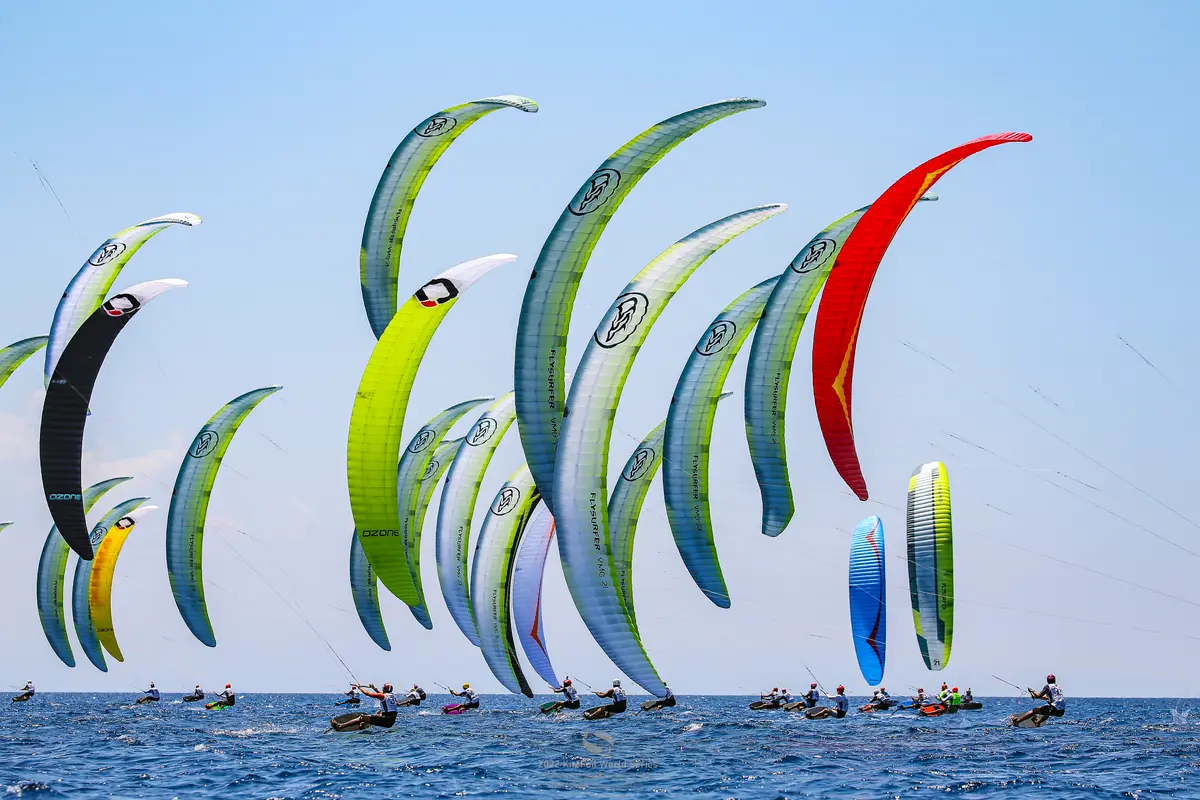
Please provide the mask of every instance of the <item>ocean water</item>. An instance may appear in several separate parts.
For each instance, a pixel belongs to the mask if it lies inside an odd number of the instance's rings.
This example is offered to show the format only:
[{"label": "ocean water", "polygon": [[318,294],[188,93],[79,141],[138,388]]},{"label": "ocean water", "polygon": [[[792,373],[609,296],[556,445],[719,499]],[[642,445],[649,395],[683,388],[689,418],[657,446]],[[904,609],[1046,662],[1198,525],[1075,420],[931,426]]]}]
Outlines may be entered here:
[{"label": "ocean water", "polygon": [[230,798],[582,798],[684,797],[692,798],[905,797],[1027,795],[1041,797],[1200,797],[1200,709],[1193,720],[1185,700],[1071,699],[1068,716],[1033,730],[1007,727],[1008,715],[1030,707],[1030,701],[988,698],[983,711],[919,720],[913,713],[851,714],[843,720],[810,721],[791,712],[749,712],[749,697],[681,697],[679,707],[660,712],[623,715],[603,722],[586,723],[578,712],[546,717],[524,698],[484,696],[483,711],[447,717],[438,712],[449,697],[431,695],[421,709],[403,709],[394,729],[357,733],[326,733],[336,697],[329,695],[243,695],[235,708],[215,712],[168,699],[156,706],[132,706],[129,695],[49,694],[0,710],[0,787],[9,797]]}]

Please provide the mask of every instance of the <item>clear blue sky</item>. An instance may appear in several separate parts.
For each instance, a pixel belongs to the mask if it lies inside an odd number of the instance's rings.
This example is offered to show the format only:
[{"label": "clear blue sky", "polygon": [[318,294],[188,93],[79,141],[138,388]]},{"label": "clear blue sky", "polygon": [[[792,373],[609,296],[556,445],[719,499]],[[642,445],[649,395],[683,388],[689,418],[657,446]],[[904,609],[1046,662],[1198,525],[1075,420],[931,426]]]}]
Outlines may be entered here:
[{"label": "clear blue sky", "polygon": [[[498,685],[435,597],[433,633],[422,630],[397,601],[383,604],[395,651],[379,652],[360,629],[347,588],[348,505],[343,454],[352,397],[373,342],[358,292],[357,247],[374,185],[394,146],[417,121],[445,106],[495,93],[522,93],[540,102],[537,116],[498,111],[455,143],[426,184],[410,223],[400,284],[407,290],[458,261],[500,251],[521,256],[467,293],[435,340],[409,409],[410,429],[456,400],[510,389],[513,334],[526,276],[550,227],[578,184],[616,147],[655,121],[709,101],[748,94],[769,104],[712,126],[670,154],[629,197],[595,252],[575,310],[572,360],[612,297],[654,254],[697,227],[757,203],[787,202],[791,210],[730,244],[697,273],[663,316],[635,366],[616,424],[614,466],[663,415],[689,347],[726,300],[783,267],[817,229],[872,199],[905,170],[948,147],[991,131],[1028,130],[1035,142],[994,149],[967,162],[937,186],[943,201],[917,209],[890,249],[872,294],[859,345],[854,422],[873,502],[853,500],[832,469],[814,420],[807,369],[811,329],[801,341],[791,396],[788,442],[799,513],[781,538],[763,538],[738,401],[722,405],[714,437],[714,520],[734,608],[717,610],[693,587],[674,549],[657,489],[646,504],[635,553],[635,590],[644,642],[677,692],[746,692],[820,679],[862,691],[850,640],[845,586],[848,532],[863,515],[881,514],[892,554],[903,554],[903,503],[910,470],[933,457],[946,460],[954,492],[958,606],[950,681],[986,693],[1004,690],[989,674],[1031,684],[1053,669],[1074,694],[1191,695],[1200,641],[1196,559],[1130,523],[1200,551],[1200,530],[1037,427],[1042,426],[1196,521],[1196,502],[1195,252],[1198,7],[1189,3],[926,4],[916,13],[889,4],[466,4],[284,3],[4,5],[0,25],[0,225],[5,241],[3,341],[45,333],[62,288],[97,243],[126,225],[174,210],[201,214],[202,228],[164,232],[136,255],[117,285],[182,276],[192,287],[157,299],[116,344],[98,384],[86,441],[85,480],[135,473],[123,496],[148,493],[164,510],[131,537],[118,568],[114,615],[127,662],[106,674],[61,666],[40,634],[34,595],[35,564],[50,521],[39,491],[36,444],[41,367],[27,365],[0,392],[0,517],[17,523],[1,535],[0,682],[121,691],[152,679],[168,688],[232,681],[242,690],[336,689],[343,671],[277,593],[299,608],[364,679]],[[233,445],[213,496],[205,563],[217,650],[192,640],[172,604],[161,541],[171,483],[192,434],[223,401],[268,382],[286,387],[257,410]],[[556,563],[547,572],[546,631],[557,668],[597,684],[616,672],[579,623]],[[929,684],[913,636],[903,560],[891,560],[888,685]],[[511,433],[486,480],[481,507],[521,459]],[[906,340],[958,370],[958,378],[899,344]],[[1148,355],[1165,379],[1125,347],[1119,335]],[[744,353],[727,386],[741,395]],[[960,436],[1002,455],[1008,463],[947,436]],[[42,187],[35,161],[69,213]],[[423,559],[433,583],[432,536]],[[270,579],[270,589],[228,546]]]}]

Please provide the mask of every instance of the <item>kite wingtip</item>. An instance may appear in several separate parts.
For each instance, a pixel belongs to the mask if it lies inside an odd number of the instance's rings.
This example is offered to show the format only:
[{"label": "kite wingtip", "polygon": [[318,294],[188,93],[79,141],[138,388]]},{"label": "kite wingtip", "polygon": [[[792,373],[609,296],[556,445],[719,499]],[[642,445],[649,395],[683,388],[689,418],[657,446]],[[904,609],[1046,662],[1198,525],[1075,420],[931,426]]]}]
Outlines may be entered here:
[{"label": "kite wingtip", "polygon": [[517,95],[498,95],[486,98],[478,102],[490,103],[494,103],[514,108],[527,113],[536,113],[540,110],[537,102],[530,98]]}]

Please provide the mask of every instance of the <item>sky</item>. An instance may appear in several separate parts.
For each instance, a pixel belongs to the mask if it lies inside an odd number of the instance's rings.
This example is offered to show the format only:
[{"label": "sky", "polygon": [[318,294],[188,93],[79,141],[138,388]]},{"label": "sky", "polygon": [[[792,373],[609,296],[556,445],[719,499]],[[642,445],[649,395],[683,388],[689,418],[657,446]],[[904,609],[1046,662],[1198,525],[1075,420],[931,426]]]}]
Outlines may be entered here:
[{"label": "sky", "polygon": [[[466,131],[431,172],[410,219],[399,280],[404,294],[453,264],[493,252],[520,256],[464,294],[433,341],[407,413],[406,438],[446,405],[511,389],[514,332],[527,275],[549,230],[580,183],[617,147],[655,122],[701,104],[743,95],[768,104],[712,125],[671,152],[634,190],[608,227],[583,278],[570,333],[569,364],[625,282],[669,244],[713,220],[762,203],[787,202],[790,210],[733,241],[700,268],[666,310],[636,361],[615,421],[610,475],[665,414],[676,379],[697,337],[728,300],[783,268],[818,229],[871,200],[916,163],[987,132],[1029,131],[1033,143],[994,148],[967,161],[937,184],[942,201],[917,208],[891,245],[874,285],[858,342],[854,426],[871,501],[856,501],[833,470],[816,423],[808,375],[812,323],[800,339],[789,400],[787,442],[798,513],[781,537],[763,537],[739,398],[721,405],[712,441],[712,517],[733,607],[717,609],[693,585],[671,540],[659,488],[651,489],[638,530],[633,571],[639,624],[650,657],[677,693],[752,693],[811,681],[865,691],[850,639],[846,582],[849,532],[863,516],[881,515],[889,551],[887,686],[894,691],[948,681],[986,695],[1012,691],[993,677],[1036,687],[1051,670],[1073,695],[1195,696],[1200,516],[1195,500],[1197,429],[1194,242],[1199,9],[1189,2],[1001,5],[557,3],[424,5],[211,2],[203,4],[3,4],[0,13],[0,230],[5,238],[3,342],[46,333],[61,290],[99,242],[132,223],[172,211],[199,213],[203,226],[162,232],[129,262],[115,288],[161,277],[185,278],[191,287],[159,297],[120,336],[97,383],[85,440],[84,484],[119,474],[135,476],[97,508],[145,494],[161,507],[130,536],[116,571],[113,618],[126,660],[105,673],[59,663],[40,631],[34,594],[37,559],[51,523],[41,492],[36,451],[43,378],[35,357],[0,390],[0,518],[16,523],[0,534],[0,684],[110,691],[232,683],[242,691],[336,691],[349,680],[340,658],[360,680],[501,688],[432,591],[433,632],[422,629],[395,598],[382,600],[393,651],[372,645],[355,616],[346,576],[351,520],[344,468],[353,395],[374,341],[362,307],[356,254],[373,188],[394,147],[415,124],[439,109],[492,94],[526,94],[541,105],[536,116],[501,110]],[[269,383],[285,387],[256,410],[232,444],[212,496],[204,548],[206,591],[219,646],[211,650],[190,637],[172,601],[162,539],[171,484],[194,433],[225,401]],[[913,635],[904,559],[907,477],[923,461],[946,463],[954,498],[956,606],[953,659],[941,675],[926,672]],[[620,675],[582,626],[554,557],[545,573],[544,623],[558,670],[599,686]],[[486,477],[475,519],[522,459],[515,431],[506,438]],[[725,387],[742,397],[747,345]],[[432,535],[422,543],[427,585],[436,584]]]}]

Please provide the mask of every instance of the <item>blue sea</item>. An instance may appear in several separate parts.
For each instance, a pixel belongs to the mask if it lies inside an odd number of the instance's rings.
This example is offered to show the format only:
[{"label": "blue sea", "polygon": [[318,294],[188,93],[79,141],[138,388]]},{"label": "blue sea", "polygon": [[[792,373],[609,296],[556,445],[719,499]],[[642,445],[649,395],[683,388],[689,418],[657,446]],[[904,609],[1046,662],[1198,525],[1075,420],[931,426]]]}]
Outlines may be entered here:
[{"label": "blue sea", "polygon": [[900,797],[1034,795],[1041,797],[1200,797],[1200,712],[1193,721],[1186,700],[1071,699],[1068,717],[1031,730],[1006,726],[1009,715],[1030,707],[1030,701],[988,698],[983,711],[919,720],[913,713],[851,714],[843,720],[810,721],[792,712],[749,712],[749,697],[681,697],[679,707],[655,713],[628,713],[604,722],[586,723],[577,712],[545,717],[525,698],[484,696],[482,711],[447,717],[438,711],[451,698],[432,695],[420,709],[403,709],[395,728],[358,733],[327,733],[329,716],[340,711],[332,695],[242,695],[233,709],[212,711],[166,698],[159,706],[133,706],[129,695],[44,693],[27,703],[0,709],[0,787],[13,797],[224,798],[579,798],[703,798]]}]

